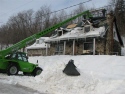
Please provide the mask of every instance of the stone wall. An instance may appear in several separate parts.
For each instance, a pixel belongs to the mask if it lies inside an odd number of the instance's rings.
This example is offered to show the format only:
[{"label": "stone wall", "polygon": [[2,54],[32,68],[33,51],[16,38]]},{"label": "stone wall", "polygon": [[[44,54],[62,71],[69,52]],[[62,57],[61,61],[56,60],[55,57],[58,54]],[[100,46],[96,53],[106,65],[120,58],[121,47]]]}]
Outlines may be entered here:
[{"label": "stone wall", "polygon": [[[95,42],[95,54],[103,55],[105,54],[109,55],[107,54],[114,54],[109,52],[109,48],[106,46],[105,39],[96,39]],[[84,42],[88,42],[86,41],[80,40],[76,40],[75,43],[74,51],[74,55],[82,55],[83,53],[83,48]],[[28,55],[31,56],[41,56],[39,55],[43,56],[46,56],[46,49],[34,49],[32,50],[28,50]],[[73,55],[73,41],[67,41],[66,44],[65,51],[65,55]],[[52,55],[56,55],[55,50],[55,46],[56,48],[57,43],[52,43],[50,48],[48,48],[47,55],[48,56]],[[119,55],[121,54],[121,48],[117,41],[114,41],[114,48],[113,52]],[[59,54],[61,53],[58,54],[63,55],[63,53]],[[93,42],[93,39],[90,41]],[[63,43],[62,41],[61,44]]]},{"label": "stone wall", "polygon": [[46,49],[27,49],[27,55],[30,56],[45,56],[46,54]]},{"label": "stone wall", "polygon": [[95,44],[95,50],[96,54],[104,55],[105,53],[105,43],[103,39],[96,39]]},{"label": "stone wall", "polygon": [[74,55],[79,55],[83,54],[83,41],[79,40],[81,41],[76,41],[75,46],[75,48]]},{"label": "stone wall", "polygon": [[47,56],[48,54],[48,56],[56,54],[55,53],[55,44],[53,42],[51,45],[50,43],[50,48],[48,50]]},{"label": "stone wall", "polygon": [[67,41],[66,44],[65,51],[65,55],[72,55],[73,53],[73,41]]},{"label": "stone wall", "polygon": [[[114,40],[114,48],[113,52],[115,53],[110,53],[108,46],[106,46],[105,39],[98,39],[98,37],[95,41],[95,54],[103,55],[107,54],[105,55],[112,54],[116,54],[120,55],[121,53],[121,48],[118,42]],[[74,51],[74,55],[82,55],[83,53],[83,48],[84,42],[93,42],[93,39],[89,40],[91,41],[76,40],[75,43]],[[43,56],[46,56],[46,49],[31,49],[33,50],[29,50],[27,51],[29,56],[41,56],[39,55]],[[69,40],[71,41],[66,41],[65,54],[66,55],[73,55],[73,40]],[[48,48],[47,55],[48,56],[52,55],[56,55],[55,50],[55,46],[56,48],[57,43],[52,43],[50,48]],[[61,44],[64,44],[64,42],[61,42]],[[59,54],[62,55],[63,55],[63,53]]]},{"label": "stone wall", "polygon": [[113,32],[113,28],[116,28],[114,27],[113,27],[114,19],[114,15],[111,13],[107,15],[107,23],[109,27],[108,32],[107,30],[107,34],[106,37],[107,35],[106,40],[106,55],[109,55],[117,53],[119,55],[121,55],[121,49],[120,44],[116,41],[114,40],[113,36],[114,36]]}]

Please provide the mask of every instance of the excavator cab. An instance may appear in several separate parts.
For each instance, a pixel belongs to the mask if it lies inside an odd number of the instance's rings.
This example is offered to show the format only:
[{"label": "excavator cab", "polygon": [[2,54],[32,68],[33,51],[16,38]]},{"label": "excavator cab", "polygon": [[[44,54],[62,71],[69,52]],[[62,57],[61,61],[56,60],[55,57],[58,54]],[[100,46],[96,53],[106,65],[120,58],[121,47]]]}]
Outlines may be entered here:
[{"label": "excavator cab", "polygon": [[8,59],[8,64],[6,69],[8,69],[6,71],[8,75],[17,75],[19,71],[22,71],[24,75],[28,75],[26,74],[30,75],[29,74],[34,76],[39,75],[42,71],[42,70],[39,66],[38,68],[38,64],[35,64],[28,62],[28,55],[27,57],[26,53],[22,52],[16,52],[11,54],[10,54],[6,56],[7,61]]},{"label": "excavator cab", "polygon": [[28,63],[28,55],[27,57],[26,53],[22,52],[15,52],[17,53],[13,53],[6,56],[6,59],[19,59],[17,60],[27,61]]},{"label": "excavator cab", "polygon": [[12,60],[14,58],[20,60],[28,62],[28,56],[27,58],[26,53],[20,52],[15,52],[17,53],[13,53],[11,56]]}]

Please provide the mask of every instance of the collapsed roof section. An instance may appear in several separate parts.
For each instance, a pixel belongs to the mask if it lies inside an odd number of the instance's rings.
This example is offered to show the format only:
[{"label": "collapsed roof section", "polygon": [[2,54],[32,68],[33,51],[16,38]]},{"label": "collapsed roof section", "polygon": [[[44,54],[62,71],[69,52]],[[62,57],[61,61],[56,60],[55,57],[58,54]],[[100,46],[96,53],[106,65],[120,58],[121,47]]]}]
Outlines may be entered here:
[{"label": "collapsed roof section", "polygon": [[105,35],[106,31],[107,26],[106,28],[103,24],[103,26],[95,27],[93,25],[93,23],[92,23],[88,20],[84,21],[83,21],[81,25],[80,27],[80,25],[78,26],[77,24],[73,24],[66,27],[71,27],[69,28],[61,28],[56,30],[55,32],[56,33],[52,35],[52,36],[45,40],[45,42],[50,42],[63,40],[74,39],[84,38],[95,37],[103,37]]}]

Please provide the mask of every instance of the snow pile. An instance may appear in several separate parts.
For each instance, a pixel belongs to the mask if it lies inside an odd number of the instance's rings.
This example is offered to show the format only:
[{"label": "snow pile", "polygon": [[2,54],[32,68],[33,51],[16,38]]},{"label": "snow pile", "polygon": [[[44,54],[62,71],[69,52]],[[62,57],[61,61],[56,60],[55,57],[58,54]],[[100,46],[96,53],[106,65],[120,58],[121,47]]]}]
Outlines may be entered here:
[{"label": "snow pile", "polygon": [[[41,75],[35,77],[29,76],[8,76],[0,74],[0,81],[5,82],[9,84],[18,84],[24,86],[29,87],[43,93],[52,94],[125,94],[125,67],[125,61],[124,63],[125,57],[123,56],[114,56],[98,55],[92,56],[94,55],[88,56],[90,55],[73,56],[65,55],[62,55],[58,56],[47,56],[41,57],[43,56],[37,57],[30,57],[29,60],[31,62],[36,63],[37,59],[39,62],[39,66],[43,68],[43,73],[42,71]],[[62,72],[66,65],[70,59],[73,59],[78,71],[79,71],[81,75],[79,76],[68,76]]]},{"label": "snow pile", "polygon": [[[42,70],[44,70],[40,76],[35,77],[35,79],[37,83],[41,83],[41,88],[37,89],[41,91],[46,93],[59,94],[84,94],[82,93],[89,94],[120,94],[125,93],[124,89],[125,87],[125,73],[122,72],[125,71],[124,67],[125,65],[124,61],[125,57],[113,56],[49,56],[45,57],[40,57],[38,58],[40,66],[44,69]],[[74,77],[63,74],[62,70],[63,70],[70,59],[73,59],[74,61],[75,66],[76,64],[78,71],[82,74],[79,76]],[[34,56],[34,61],[36,61],[35,58]],[[29,59],[32,61],[33,58]]]}]

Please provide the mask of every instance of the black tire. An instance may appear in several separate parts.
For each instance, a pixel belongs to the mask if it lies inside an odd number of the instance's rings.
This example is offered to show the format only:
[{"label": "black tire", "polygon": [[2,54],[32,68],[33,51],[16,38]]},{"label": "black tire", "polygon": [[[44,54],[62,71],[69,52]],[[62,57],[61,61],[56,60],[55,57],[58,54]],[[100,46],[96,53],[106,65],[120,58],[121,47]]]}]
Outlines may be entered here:
[{"label": "black tire", "polygon": [[10,75],[17,75],[19,71],[18,66],[15,64],[10,64],[7,69],[7,74]]},{"label": "black tire", "polygon": [[36,67],[33,72],[32,74],[35,78],[36,75],[40,75],[43,70],[39,67]]},{"label": "black tire", "polygon": [[31,73],[25,72],[23,72],[23,75],[30,76],[31,76]]},{"label": "black tire", "polygon": [[6,73],[6,70],[2,69],[0,69],[0,73]]},{"label": "black tire", "polygon": [[24,75],[27,75],[27,72],[23,72]]}]

